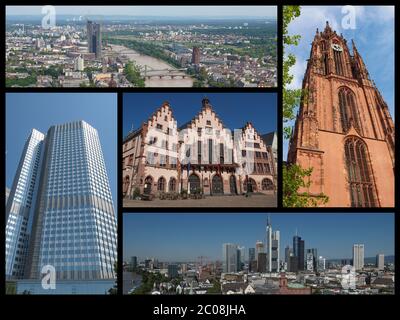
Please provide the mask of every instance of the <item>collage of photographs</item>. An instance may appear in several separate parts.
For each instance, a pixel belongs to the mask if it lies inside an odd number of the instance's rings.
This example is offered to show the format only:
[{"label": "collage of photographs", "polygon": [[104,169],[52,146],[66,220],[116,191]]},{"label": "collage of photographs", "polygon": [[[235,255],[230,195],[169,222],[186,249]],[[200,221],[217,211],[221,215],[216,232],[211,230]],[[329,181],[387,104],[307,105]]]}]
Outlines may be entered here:
[{"label": "collage of photographs", "polygon": [[397,206],[395,192],[395,6],[307,5],[167,5],[3,5],[5,18],[4,58],[4,144],[5,202],[4,229],[5,295],[395,295],[395,213]]}]

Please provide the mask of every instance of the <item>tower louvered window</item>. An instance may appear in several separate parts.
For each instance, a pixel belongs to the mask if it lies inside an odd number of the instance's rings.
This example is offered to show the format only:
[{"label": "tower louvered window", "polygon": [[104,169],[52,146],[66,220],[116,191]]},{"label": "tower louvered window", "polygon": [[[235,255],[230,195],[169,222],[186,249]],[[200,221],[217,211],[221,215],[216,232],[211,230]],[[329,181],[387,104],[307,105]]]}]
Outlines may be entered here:
[{"label": "tower louvered window", "polygon": [[336,74],[344,76],[344,69],[343,65],[342,52],[340,51],[333,50],[335,66],[336,70]]},{"label": "tower louvered window", "polygon": [[377,207],[372,171],[369,161],[369,157],[367,148],[364,142],[360,138],[352,137],[345,140],[345,154],[348,177],[349,189],[352,207]]},{"label": "tower louvered window", "polygon": [[344,87],[339,90],[339,106],[340,110],[341,122],[343,132],[346,132],[350,127],[352,121],[354,126],[359,133],[362,134],[360,122],[354,94],[350,89]]}]

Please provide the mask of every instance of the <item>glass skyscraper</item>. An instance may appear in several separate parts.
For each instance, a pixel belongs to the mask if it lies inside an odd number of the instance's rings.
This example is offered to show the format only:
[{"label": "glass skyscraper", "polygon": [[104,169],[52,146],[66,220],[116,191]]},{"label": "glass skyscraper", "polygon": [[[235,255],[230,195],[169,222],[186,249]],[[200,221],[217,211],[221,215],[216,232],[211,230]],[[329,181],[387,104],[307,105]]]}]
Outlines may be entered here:
[{"label": "glass skyscraper", "polygon": [[[6,278],[17,279],[40,279],[43,266],[50,265],[55,268],[57,280],[94,280],[115,278],[114,267],[117,257],[117,225],[106,168],[97,131],[83,120],[50,127],[46,136],[34,129],[26,145],[16,174],[7,205],[6,246]],[[15,209],[24,205],[23,209]]]}]

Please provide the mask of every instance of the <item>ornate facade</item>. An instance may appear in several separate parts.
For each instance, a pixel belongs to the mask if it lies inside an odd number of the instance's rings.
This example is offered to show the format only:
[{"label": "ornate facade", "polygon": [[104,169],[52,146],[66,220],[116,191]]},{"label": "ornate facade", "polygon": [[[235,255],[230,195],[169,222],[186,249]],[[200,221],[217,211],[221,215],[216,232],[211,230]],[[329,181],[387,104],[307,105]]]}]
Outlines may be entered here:
[{"label": "ornate facade", "polygon": [[395,128],[388,107],[376,86],[369,76],[368,71],[352,40],[352,56],[345,38],[335,33],[327,23],[324,32],[317,32],[311,46],[311,51],[303,81],[304,92],[289,148],[288,163],[298,163],[303,168],[313,168],[309,190],[312,195],[326,194],[329,198],[327,206],[336,207],[394,207]]},{"label": "ornate facade", "polygon": [[272,147],[266,144],[251,123],[247,123],[244,127],[233,132],[225,127],[213,109],[208,99],[204,98],[202,102],[201,111],[190,121],[178,128],[169,103],[165,102],[140,128],[129,133],[123,142],[123,197],[131,197],[134,193],[159,195],[164,192],[180,192],[185,189],[189,193],[202,192],[206,195],[234,195],[249,192],[274,193],[276,182],[275,166]]}]

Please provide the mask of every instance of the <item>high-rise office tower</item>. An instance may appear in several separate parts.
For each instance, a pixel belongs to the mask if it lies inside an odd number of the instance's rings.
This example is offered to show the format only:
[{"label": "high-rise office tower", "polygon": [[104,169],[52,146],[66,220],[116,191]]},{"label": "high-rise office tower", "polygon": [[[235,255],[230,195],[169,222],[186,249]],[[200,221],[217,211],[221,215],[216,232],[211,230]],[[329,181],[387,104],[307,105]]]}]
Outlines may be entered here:
[{"label": "high-rise office tower", "polygon": [[364,266],[364,244],[354,244],[353,247],[353,266],[354,266],[356,270],[362,270]]},{"label": "high-rise office tower", "polygon": [[238,265],[238,246],[234,244],[230,243],[224,243],[223,246],[223,270],[225,273],[236,272],[238,271],[237,267]]},{"label": "high-rise office tower", "polygon": [[307,249],[306,256],[306,270],[309,271],[314,271],[314,258],[313,254],[312,249]]},{"label": "high-rise office tower", "polygon": [[320,271],[324,271],[326,268],[326,259],[324,257],[320,256],[318,259],[318,265],[317,270]]},{"label": "high-rise office tower", "polygon": [[313,255],[313,268],[315,272],[318,268],[318,253],[317,248],[312,248],[311,251]]},{"label": "high-rise office tower", "polygon": [[131,259],[131,268],[135,269],[136,267],[137,269],[137,256],[132,256]]},{"label": "high-rise office tower", "polygon": [[298,262],[297,267],[299,271],[304,270],[305,265],[304,262],[304,244],[305,246],[304,240],[302,240],[300,236],[296,235],[293,238],[293,253],[295,257],[296,255]]},{"label": "high-rise office tower", "polygon": [[376,267],[380,270],[384,270],[384,254],[377,254],[376,257]]},{"label": "high-rise office tower", "polygon": [[95,53],[96,60],[101,58],[102,41],[100,24],[96,23],[92,21],[87,21],[87,33],[88,49],[89,53]]},{"label": "high-rise office tower", "polygon": [[256,257],[255,248],[249,248],[249,260],[248,258],[249,263],[249,265],[251,261],[255,261],[256,259]]},{"label": "high-rise office tower", "polygon": [[285,261],[287,265],[288,268],[290,262],[290,258],[293,254],[293,252],[292,248],[291,248],[288,246],[286,246],[285,251]]},{"label": "high-rise office tower", "polygon": [[267,219],[266,234],[266,245],[267,263],[267,269],[270,273],[271,272],[272,266],[272,234],[273,232],[271,223],[270,218],[270,216],[269,215]]},{"label": "high-rise office tower", "polygon": [[270,268],[269,266],[269,271],[272,272],[279,272],[280,270],[280,264],[279,266],[280,260],[280,253],[279,255],[280,249],[280,231],[277,230],[272,233],[271,258],[269,258]]},{"label": "high-rise office tower", "polygon": [[238,249],[239,252],[238,253],[239,258],[240,258],[238,262],[238,270],[242,270],[245,263],[245,247],[243,246],[239,246]]},{"label": "high-rise office tower", "polygon": [[263,253],[265,252],[264,249],[264,243],[261,241],[257,241],[256,244],[256,249],[255,247],[256,251],[255,253],[256,255],[256,260],[258,260],[258,257],[259,253]]},{"label": "high-rise office tower", "polygon": [[29,237],[37,198],[38,180],[42,166],[40,164],[43,151],[43,142],[45,138],[44,134],[34,129],[33,129],[25,144],[10,192],[6,206],[6,243],[5,247],[6,255],[6,279],[17,279],[23,277],[28,251]]},{"label": "high-rise office tower", "polygon": [[265,273],[267,270],[267,254],[263,252],[261,252],[258,254],[257,267],[257,271],[261,273]]},{"label": "high-rise office tower", "polygon": [[191,63],[196,65],[200,64],[200,51],[199,47],[195,47],[197,46],[193,47],[192,54],[192,59]]},{"label": "high-rise office tower", "polygon": [[[84,121],[78,121],[50,127],[46,136],[34,130],[29,138],[21,159],[20,166],[15,178],[7,212],[8,218],[13,215],[17,207],[21,207],[21,199],[25,201],[24,224],[14,236],[10,233],[8,239],[9,248],[18,247],[20,238],[26,243],[23,262],[16,278],[33,279],[40,279],[42,268],[47,265],[54,266],[57,280],[94,280],[115,278],[114,265],[117,258],[117,226],[108,178],[97,130]],[[15,224],[14,219],[8,219],[6,230],[12,230]],[[15,256],[8,254],[6,265],[12,265]],[[25,189],[21,186],[20,181],[25,181]]]}]

